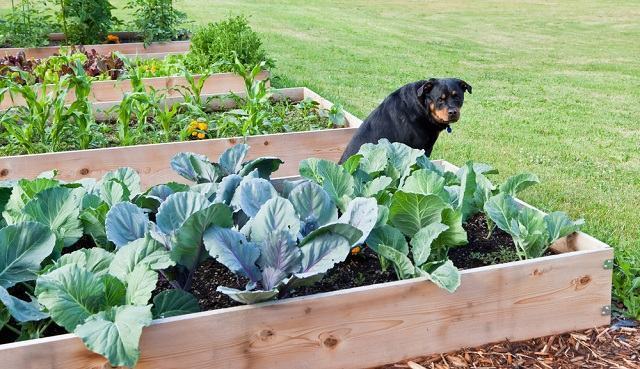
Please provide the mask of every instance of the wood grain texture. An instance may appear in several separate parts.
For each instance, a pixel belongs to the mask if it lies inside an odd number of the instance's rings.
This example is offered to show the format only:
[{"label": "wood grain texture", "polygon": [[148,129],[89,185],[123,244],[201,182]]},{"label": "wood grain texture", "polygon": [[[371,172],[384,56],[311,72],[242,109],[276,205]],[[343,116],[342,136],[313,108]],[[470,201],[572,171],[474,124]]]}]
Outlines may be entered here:
[{"label": "wood grain texture", "polygon": [[[128,57],[141,57],[146,54],[154,54],[158,56],[163,56],[169,53],[184,53],[188,51],[190,47],[190,41],[172,41],[170,42],[155,42],[145,47],[144,43],[138,42],[133,43],[111,44],[84,45],[84,47],[87,51],[94,50],[101,54],[108,54],[116,51]],[[43,58],[51,56],[60,52],[61,46],[45,46],[47,47],[29,48],[0,48],[0,55],[6,56],[15,55],[19,52],[24,52],[27,58]]]},{"label": "wood grain texture", "polygon": [[[96,81],[91,84],[91,92],[89,96],[89,100],[95,103],[111,103],[111,105],[122,100],[124,94],[132,91],[131,80],[117,80],[115,81]],[[245,91],[245,86],[243,78],[232,73],[218,73],[210,76],[206,79],[202,89],[202,94],[206,95],[219,94],[225,94],[231,92],[240,93]],[[142,83],[148,88],[152,88],[170,98],[174,98],[181,97],[179,87],[187,87],[188,83],[184,77],[180,76],[170,76],[166,77],[143,78]],[[12,106],[21,106],[25,105],[24,99],[20,95],[13,96],[6,94],[5,99],[0,102],[0,110],[4,110],[8,109]],[[66,97],[66,102],[70,104],[76,99],[74,89],[70,89]],[[270,74],[266,71],[262,71],[256,78],[258,80],[264,80],[268,78]],[[194,75],[194,79],[197,81],[202,77],[199,75]]]},{"label": "wood grain texture", "polygon": [[[275,302],[205,312],[157,321],[143,331],[139,369],[197,368],[247,369],[252,368],[288,368],[305,369],[364,368],[402,360],[425,354],[443,352],[506,339],[519,340],[608,324],[610,317],[601,315],[601,306],[610,304],[611,270],[602,269],[603,260],[613,257],[611,248],[563,254],[463,271],[461,287],[452,295],[421,278],[370,286]],[[0,346],[0,360],[5,368],[81,369],[101,367],[106,360],[85,350],[79,339],[71,334],[57,337]]]},{"label": "wood grain texture", "polygon": [[[26,178],[33,178],[45,171],[55,169],[59,170],[59,178],[66,181],[71,181],[83,178],[99,178],[108,171],[123,167],[131,167],[140,173],[143,188],[156,184],[183,180],[169,167],[170,159],[176,154],[182,152],[193,152],[206,155],[212,160],[216,160],[223,151],[237,143],[246,142],[241,138],[224,138],[207,140],[145,145],[88,150],[5,157],[0,158],[0,180]],[[349,128],[345,128],[317,131],[251,136],[245,140],[251,147],[248,158],[264,156],[276,156],[286,162],[275,175],[284,176],[297,174],[299,162],[305,158],[314,157],[337,161],[351,138],[360,120],[349,114],[347,120]],[[274,91],[277,96],[290,98],[296,101],[306,98],[317,98],[318,95],[309,96],[310,90],[303,88],[288,88]],[[332,104],[323,98],[318,103],[322,108],[330,109]],[[98,103],[99,109],[106,109],[116,103]],[[181,97],[167,99],[171,104],[181,101]]]}]

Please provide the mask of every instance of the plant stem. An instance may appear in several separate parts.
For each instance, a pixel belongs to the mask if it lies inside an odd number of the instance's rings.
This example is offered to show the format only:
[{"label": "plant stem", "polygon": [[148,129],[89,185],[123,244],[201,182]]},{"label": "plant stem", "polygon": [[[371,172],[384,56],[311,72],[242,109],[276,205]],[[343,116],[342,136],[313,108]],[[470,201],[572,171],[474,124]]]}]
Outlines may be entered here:
[{"label": "plant stem", "polygon": [[21,331],[11,325],[7,323],[3,326],[19,336],[21,333]]}]

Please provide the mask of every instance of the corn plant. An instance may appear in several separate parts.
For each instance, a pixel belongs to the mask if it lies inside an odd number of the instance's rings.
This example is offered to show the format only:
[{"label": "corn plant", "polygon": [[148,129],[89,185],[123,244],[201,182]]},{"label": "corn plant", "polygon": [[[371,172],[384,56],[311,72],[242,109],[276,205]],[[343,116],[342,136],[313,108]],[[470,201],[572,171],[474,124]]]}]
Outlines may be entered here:
[{"label": "corn plant", "polygon": [[[17,94],[25,101],[25,106],[14,106],[2,115],[0,122],[8,134],[7,141],[17,143],[26,153],[35,153],[43,151],[59,151],[68,145],[66,138],[72,129],[69,117],[76,113],[83,114],[76,111],[79,105],[65,106],[71,76],[64,76],[57,83],[50,87],[43,84],[27,85],[22,85],[9,79],[5,81],[9,94],[13,100]],[[26,73],[18,72],[22,78],[29,78]]]}]

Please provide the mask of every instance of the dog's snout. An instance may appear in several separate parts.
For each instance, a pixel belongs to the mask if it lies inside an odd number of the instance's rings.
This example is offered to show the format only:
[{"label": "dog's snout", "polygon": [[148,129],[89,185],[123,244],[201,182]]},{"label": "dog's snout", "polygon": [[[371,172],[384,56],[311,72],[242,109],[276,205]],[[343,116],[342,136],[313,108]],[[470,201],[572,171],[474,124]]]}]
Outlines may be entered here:
[{"label": "dog's snout", "polygon": [[448,112],[449,117],[455,117],[459,115],[459,110],[454,108],[453,109],[449,109]]}]

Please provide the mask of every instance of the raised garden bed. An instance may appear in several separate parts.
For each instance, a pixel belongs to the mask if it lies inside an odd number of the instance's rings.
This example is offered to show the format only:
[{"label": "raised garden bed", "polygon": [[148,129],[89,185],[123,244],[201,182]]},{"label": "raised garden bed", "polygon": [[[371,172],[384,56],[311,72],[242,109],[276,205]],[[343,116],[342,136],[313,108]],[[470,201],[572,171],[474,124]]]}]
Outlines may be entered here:
[{"label": "raised garden bed", "polygon": [[[55,168],[59,169],[59,178],[69,181],[90,177],[99,177],[106,172],[125,166],[131,167],[143,175],[143,187],[179,179],[167,164],[176,153],[189,151],[215,157],[234,144],[245,141],[242,137],[122,147],[4,157],[0,158],[0,180],[24,178],[32,178],[45,171]],[[361,121],[345,111],[346,128],[305,132],[251,136],[246,138],[246,143],[253,147],[250,153],[252,157],[271,155],[282,158],[285,162],[278,172],[279,176],[297,175],[298,162],[304,158],[315,157],[331,160],[338,160],[343,150]],[[323,109],[331,109],[333,104],[307,88],[275,89],[275,95],[292,101],[313,100]],[[94,109],[99,112],[109,111],[117,102],[94,103]],[[167,104],[180,102],[181,98],[169,98]],[[227,101],[228,107],[232,106],[233,101]],[[108,113],[99,118],[105,119]]]},{"label": "raised garden bed", "polygon": [[[119,52],[124,55],[129,57],[146,58],[163,58],[168,55],[177,54],[182,54],[190,50],[190,41],[170,41],[168,42],[154,42],[148,45],[141,42],[137,42],[117,44],[106,44],[84,45],[85,50],[96,50],[98,53],[107,54],[114,52]],[[24,52],[27,58],[45,58],[59,53],[61,46],[45,46],[47,47],[25,48],[0,48],[0,55],[6,56],[18,54],[20,52]]]},{"label": "raised garden bed", "polygon": [[[96,81],[91,83],[91,91],[89,95],[89,100],[96,103],[105,102],[113,103],[120,101],[125,93],[132,91],[132,83],[128,78],[123,80],[114,80]],[[208,77],[202,88],[202,93],[207,95],[216,94],[223,94],[231,92],[237,93],[244,91],[245,87],[243,79],[239,76],[233,73],[217,73]],[[167,97],[180,97],[180,91],[175,87],[188,85],[187,79],[182,76],[171,76],[167,77],[142,78],[142,83],[147,89],[164,90]],[[5,110],[13,106],[18,106],[26,104],[21,96],[17,95],[13,97],[8,96],[0,102],[0,110]],[[69,104],[76,100],[74,89],[69,89],[65,98]],[[260,81],[269,79],[269,72],[264,71],[255,78]],[[201,78],[201,75],[193,75],[196,82]],[[50,88],[54,88],[53,84]]]},{"label": "raised garden bed", "polygon": [[[421,278],[365,286],[249,306],[233,307],[160,320],[143,330],[140,346],[141,355],[137,368],[200,367],[215,368],[294,367],[333,368],[361,368],[379,365],[435,352],[443,352],[505,339],[518,340],[607,324],[610,320],[610,295],[612,249],[605,244],[579,231],[553,243],[551,254],[538,258],[476,268],[461,271],[461,286],[452,294]],[[77,336],[67,334],[58,336],[0,346],[0,360],[9,367],[81,368],[109,367],[104,358],[88,351]],[[433,164],[448,171],[457,170],[451,164],[440,161]],[[520,207],[532,207],[518,201]]]}]

